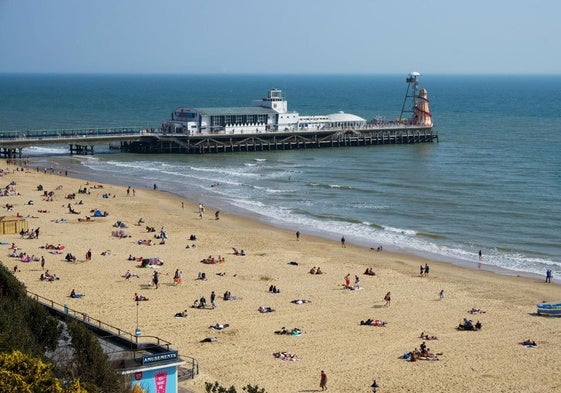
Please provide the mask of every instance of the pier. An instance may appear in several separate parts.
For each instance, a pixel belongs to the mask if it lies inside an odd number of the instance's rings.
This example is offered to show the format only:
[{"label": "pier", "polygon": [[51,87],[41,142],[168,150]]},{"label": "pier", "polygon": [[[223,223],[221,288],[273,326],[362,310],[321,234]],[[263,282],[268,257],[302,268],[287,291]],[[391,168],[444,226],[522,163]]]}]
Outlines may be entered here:
[{"label": "pier", "polygon": [[344,130],[340,129],[316,131],[263,132],[259,133],[229,134],[224,133],[188,135],[182,134],[148,134],[126,146],[126,151],[140,153],[208,154],[213,153],[265,151],[329,148],[391,144],[404,144],[431,143],[438,140],[438,134],[430,127],[408,126],[403,125],[391,127],[386,126]]},{"label": "pier", "polygon": [[199,154],[235,152],[290,150],[395,144],[409,144],[438,142],[438,134],[430,127],[406,125],[382,125],[351,129],[337,129],[314,131],[269,131],[250,133],[201,133],[197,134],[175,133],[168,133],[144,127],[132,127],[91,129],[19,131],[0,132],[0,156],[6,158],[22,158],[22,150],[27,147],[53,145],[68,145],[70,154],[83,155],[94,155],[96,146],[105,145],[126,152],[146,154],[150,153]]},{"label": "pier", "polygon": [[154,131],[145,127],[118,127],[114,128],[65,129],[45,130],[13,131],[0,131],[0,157],[9,158],[22,158],[22,149],[34,146],[59,145],[68,145],[70,153],[80,155],[94,154],[94,147],[98,145],[111,145],[118,143],[121,150],[129,143],[140,139],[143,134]]}]

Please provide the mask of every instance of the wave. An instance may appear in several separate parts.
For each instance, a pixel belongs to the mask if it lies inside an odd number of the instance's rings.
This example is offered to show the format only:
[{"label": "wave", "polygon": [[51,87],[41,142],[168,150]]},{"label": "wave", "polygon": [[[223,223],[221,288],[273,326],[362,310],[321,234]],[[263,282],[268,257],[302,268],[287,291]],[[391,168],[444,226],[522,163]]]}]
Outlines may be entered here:
[{"label": "wave", "polygon": [[62,147],[53,146],[49,147],[41,146],[33,146],[27,147],[22,149],[22,154],[25,156],[51,156],[55,155],[57,156],[64,155],[70,155],[68,147]]},{"label": "wave", "polygon": [[383,226],[383,228],[385,231],[398,233],[409,236],[413,236],[417,235],[417,232],[413,230],[404,229],[396,228],[388,226]]}]

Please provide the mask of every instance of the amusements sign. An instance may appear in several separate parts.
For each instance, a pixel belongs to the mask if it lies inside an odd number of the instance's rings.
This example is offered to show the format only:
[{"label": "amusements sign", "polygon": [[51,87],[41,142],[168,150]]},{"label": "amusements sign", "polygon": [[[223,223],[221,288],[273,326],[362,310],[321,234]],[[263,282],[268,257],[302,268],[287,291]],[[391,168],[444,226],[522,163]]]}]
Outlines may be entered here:
[{"label": "amusements sign", "polygon": [[132,393],[177,393],[177,383],[176,366],[169,367],[155,370],[141,371],[132,374],[132,387],[133,385]]}]

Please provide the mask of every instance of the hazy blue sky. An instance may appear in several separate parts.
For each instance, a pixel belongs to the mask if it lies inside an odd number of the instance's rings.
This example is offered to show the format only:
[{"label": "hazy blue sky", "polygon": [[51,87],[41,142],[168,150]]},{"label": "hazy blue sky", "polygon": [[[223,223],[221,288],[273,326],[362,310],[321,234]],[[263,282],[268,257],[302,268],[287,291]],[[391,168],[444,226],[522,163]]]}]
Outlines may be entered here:
[{"label": "hazy blue sky", "polygon": [[466,1],[442,0],[104,0],[0,0],[0,72],[157,73],[407,73],[413,70],[431,74],[444,73],[561,73],[561,0],[476,0]]}]

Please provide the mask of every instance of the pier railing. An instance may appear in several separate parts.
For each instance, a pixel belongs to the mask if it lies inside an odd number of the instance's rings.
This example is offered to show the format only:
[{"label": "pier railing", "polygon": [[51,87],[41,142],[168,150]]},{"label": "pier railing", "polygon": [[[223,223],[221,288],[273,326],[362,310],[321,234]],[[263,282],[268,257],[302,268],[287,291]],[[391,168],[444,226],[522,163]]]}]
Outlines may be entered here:
[{"label": "pier railing", "polygon": [[16,131],[0,131],[0,139],[30,139],[57,138],[98,136],[127,135],[135,135],[147,132],[153,132],[154,129],[138,126],[131,127],[118,127],[96,128],[72,129],[50,129],[28,130],[24,131],[20,130]]}]

